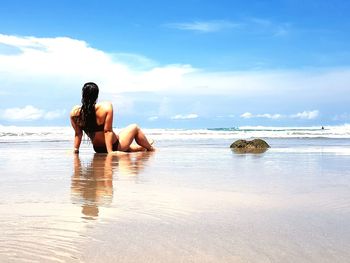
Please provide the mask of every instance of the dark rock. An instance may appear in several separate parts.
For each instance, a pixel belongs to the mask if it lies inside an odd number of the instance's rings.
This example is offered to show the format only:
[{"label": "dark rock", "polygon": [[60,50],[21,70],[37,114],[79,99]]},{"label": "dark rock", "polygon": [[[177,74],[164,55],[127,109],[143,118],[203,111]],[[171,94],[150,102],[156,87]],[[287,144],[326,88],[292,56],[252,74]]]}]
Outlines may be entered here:
[{"label": "dark rock", "polygon": [[271,147],[263,140],[261,139],[255,139],[251,141],[243,140],[238,140],[232,143],[230,147],[233,151],[240,153],[261,153],[266,151],[266,150]]}]

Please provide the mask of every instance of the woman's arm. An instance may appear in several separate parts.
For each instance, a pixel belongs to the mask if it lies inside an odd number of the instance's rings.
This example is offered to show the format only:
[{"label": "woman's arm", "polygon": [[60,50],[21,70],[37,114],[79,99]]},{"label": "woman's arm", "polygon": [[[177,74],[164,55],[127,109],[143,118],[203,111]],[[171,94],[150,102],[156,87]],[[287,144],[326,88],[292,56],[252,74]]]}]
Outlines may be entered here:
[{"label": "woman's arm", "polygon": [[111,103],[109,103],[104,106],[106,111],[106,116],[104,128],[105,142],[106,148],[108,153],[114,152],[113,151],[113,140],[114,136],[113,129],[113,107]]},{"label": "woman's arm", "polygon": [[79,149],[81,142],[83,133],[81,129],[77,124],[75,121],[74,117],[75,117],[77,113],[77,109],[76,107],[71,111],[70,118],[71,124],[75,132],[74,143],[74,153],[79,153]]}]

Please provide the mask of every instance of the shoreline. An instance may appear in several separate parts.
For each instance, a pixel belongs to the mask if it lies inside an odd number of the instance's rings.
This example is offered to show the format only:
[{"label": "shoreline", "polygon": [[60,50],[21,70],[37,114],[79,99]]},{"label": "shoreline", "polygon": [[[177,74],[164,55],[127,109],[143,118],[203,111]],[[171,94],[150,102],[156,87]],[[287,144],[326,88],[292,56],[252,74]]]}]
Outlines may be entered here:
[{"label": "shoreline", "polygon": [[0,168],[2,172],[0,179],[0,231],[5,234],[0,237],[0,261],[15,261],[19,259],[36,261],[101,262],[169,262],[187,261],[216,262],[344,262],[350,257],[350,205],[350,142],[346,139],[270,139],[271,148],[261,154],[234,154],[229,147],[231,138],[214,139],[210,138],[198,139],[188,138],[156,139],[157,151],[111,156],[104,154],[94,154],[91,145],[84,144],[79,156],[70,152],[72,140],[62,141],[30,141],[26,143],[0,143]]}]

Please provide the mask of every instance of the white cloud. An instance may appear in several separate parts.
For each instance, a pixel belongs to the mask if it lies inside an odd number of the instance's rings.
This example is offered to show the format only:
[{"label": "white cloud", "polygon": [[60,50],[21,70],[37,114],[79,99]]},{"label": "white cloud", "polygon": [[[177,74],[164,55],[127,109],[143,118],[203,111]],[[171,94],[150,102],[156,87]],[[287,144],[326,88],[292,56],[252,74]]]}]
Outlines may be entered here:
[{"label": "white cloud", "polygon": [[182,23],[170,23],[166,25],[168,27],[177,29],[181,30],[185,30],[202,32],[206,33],[211,32],[215,32],[227,29],[235,28],[240,26],[240,24],[231,22],[230,21],[220,20],[213,20],[209,21],[198,21]]},{"label": "white cloud", "polygon": [[249,112],[246,112],[242,114],[241,113],[240,117],[248,119],[251,118],[255,117],[254,116],[253,114]]},{"label": "white cloud", "polygon": [[335,121],[346,121],[350,120],[350,113],[340,113],[342,114],[337,114],[334,116],[333,116],[332,120]]},{"label": "white cloud", "polygon": [[149,117],[148,120],[151,121],[155,121],[160,118],[157,116],[151,116],[153,117]]},{"label": "white cloud", "polygon": [[12,121],[21,120],[36,120],[42,118],[44,114],[44,110],[38,109],[30,105],[28,105],[23,108],[9,108],[4,110],[1,117],[4,119]]},{"label": "white cloud", "polygon": [[278,22],[267,19],[261,18],[252,17],[246,18],[238,22],[234,22],[227,20],[220,20],[198,21],[189,22],[169,23],[164,25],[167,27],[182,30],[193,31],[205,33],[217,32],[220,31],[235,28],[237,32],[241,32],[253,34],[259,34],[270,35],[280,37],[288,35],[291,29],[291,24],[284,22]]},{"label": "white cloud", "polygon": [[41,119],[45,119],[50,120],[58,118],[62,116],[65,112],[66,111],[58,111],[60,110],[52,111],[47,111],[40,109],[37,108],[31,105],[28,105],[22,108],[14,107],[15,108],[10,108],[0,111],[1,113],[0,117],[5,120],[12,121],[31,121]]},{"label": "white cloud", "polygon": [[[0,35],[0,42],[21,49],[21,54],[0,54],[0,80],[13,81],[21,80],[34,89],[50,87],[52,83],[63,82],[62,86],[70,89],[75,85],[80,87],[85,81],[94,81],[99,84],[102,93],[117,94],[124,92],[150,91],[154,92],[177,93],[189,95],[228,95],[233,94],[237,97],[258,96],[263,95],[284,96],[288,93],[292,96],[301,93],[306,97],[311,95],[329,99],[340,94],[348,94],[348,80],[350,76],[350,69],[340,68],[319,70],[281,71],[245,71],[211,72],[201,71],[192,67],[191,65],[177,64],[153,67],[145,70],[136,69],[114,57],[114,55],[90,47],[86,42],[65,37],[49,38],[23,37]],[[0,88],[0,93],[5,91]]]},{"label": "white cloud", "polygon": [[[258,70],[213,72],[196,69],[190,65],[184,64],[160,65],[140,55],[126,54],[110,54],[89,46],[86,42],[66,37],[46,38],[11,36],[0,34],[0,43],[19,49],[20,53],[0,53],[0,82],[6,84],[0,86],[0,94],[8,96],[13,92],[13,88],[25,86],[32,94],[38,93],[42,89],[52,90],[60,86],[60,92],[77,88],[78,91],[85,81],[95,81],[101,88],[101,99],[112,100],[116,105],[119,113],[132,112],[137,105],[132,99],[124,100],[122,94],[137,92],[152,92],[164,97],[159,103],[159,111],[154,114],[163,118],[169,118],[175,115],[177,111],[175,100],[181,96],[192,98],[199,96],[214,96],[212,105],[221,107],[215,98],[232,97],[245,104],[255,98],[265,102],[269,100],[290,103],[292,110],[294,100],[300,103],[328,101],[335,104],[348,96],[350,73],[350,68],[307,69],[293,70]],[[199,103],[197,108],[187,108],[187,112],[198,112],[201,116],[206,115],[207,105]],[[254,115],[260,118],[278,119],[291,117],[278,114],[272,114],[267,113]],[[295,114],[294,118],[316,118],[315,114],[300,113]],[[44,111],[42,118],[49,119],[55,117],[58,113]],[[30,118],[38,118],[41,112],[33,112]],[[270,25],[268,21],[260,21],[260,24]],[[133,64],[145,64],[141,68]],[[249,117],[243,114],[242,118]]]},{"label": "white cloud", "polygon": [[258,115],[258,117],[272,119],[279,119],[283,117],[283,115],[279,114],[260,114],[262,115]]},{"label": "white cloud", "polygon": [[186,92],[187,95],[205,94],[214,95],[234,95],[237,97],[263,96],[267,98],[272,97],[287,97],[291,100],[294,97],[300,99],[300,94],[303,94],[303,98],[317,100],[328,98],[338,98],[340,94],[347,94],[348,90],[348,86],[347,81],[350,77],[350,69],[344,68],[337,68],[333,69],[328,69],[318,70],[314,69],[296,70],[289,70],[285,71],[279,70],[259,70],[227,72],[213,72],[197,71],[187,75],[183,76],[182,83],[183,85],[173,92]]},{"label": "white cloud", "polygon": [[241,118],[249,119],[252,118],[260,118],[275,119],[288,118],[292,118],[307,119],[309,120],[317,118],[319,114],[319,111],[317,110],[313,110],[315,111],[305,111],[294,114],[289,115],[277,114],[267,114],[269,113],[261,114],[253,114],[249,112],[246,112],[240,115]]},{"label": "white cloud", "polygon": [[293,118],[307,119],[309,120],[317,118],[319,114],[319,111],[317,110],[313,110],[315,111],[304,111],[290,116]]},{"label": "white cloud", "polygon": [[199,117],[197,114],[192,113],[192,114],[183,115],[179,114],[172,117],[171,118],[171,119],[178,120],[193,119],[195,119]]},{"label": "white cloud", "polygon": [[288,35],[291,29],[292,24],[286,22],[282,23],[277,22],[267,19],[253,17],[249,18],[245,21],[246,26],[244,29],[248,31],[253,33],[266,34],[272,35],[277,37],[281,37],[286,36]]},{"label": "white cloud", "polygon": [[153,60],[144,56],[139,54],[125,53],[113,53],[115,54],[111,54],[112,59],[117,62],[125,64],[131,67],[133,67],[139,69],[145,69],[155,67],[159,65]]},{"label": "white cloud", "polygon": [[175,64],[161,67],[156,67],[152,61],[142,56],[122,53],[116,54],[110,54],[91,47],[86,42],[66,37],[47,38],[27,37],[12,36],[0,34],[0,43],[20,49],[20,54],[0,54],[0,77],[12,78],[16,80],[21,79],[27,83],[29,79],[41,80],[47,83],[60,81],[68,84],[77,83],[80,85],[87,81],[95,81],[102,87],[104,92],[114,93],[140,91],[157,91],[165,89],[174,89],[182,84],[183,78],[186,74],[197,71],[192,66],[183,64],[179,65]]},{"label": "white cloud", "polygon": [[262,114],[255,114],[255,115],[249,112],[246,112],[240,115],[241,118],[249,119],[250,118],[260,118],[275,119],[279,119],[284,117],[283,115],[279,114],[266,114],[268,113]]}]

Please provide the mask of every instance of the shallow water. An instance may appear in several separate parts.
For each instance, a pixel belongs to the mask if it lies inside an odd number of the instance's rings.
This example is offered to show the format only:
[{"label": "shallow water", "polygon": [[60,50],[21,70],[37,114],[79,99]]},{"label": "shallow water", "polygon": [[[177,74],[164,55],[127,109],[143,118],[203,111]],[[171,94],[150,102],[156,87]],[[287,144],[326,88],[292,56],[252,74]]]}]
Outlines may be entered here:
[{"label": "shallow water", "polygon": [[154,153],[124,154],[111,157],[101,154],[94,154],[89,145],[84,144],[79,156],[71,153],[71,141],[35,141],[0,143],[0,252],[0,262],[348,262],[350,255],[350,143],[347,139],[269,139],[272,148],[261,154],[236,154],[227,147],[233,140],[227,139],[187,139],[157,140],[158,151]]}]

